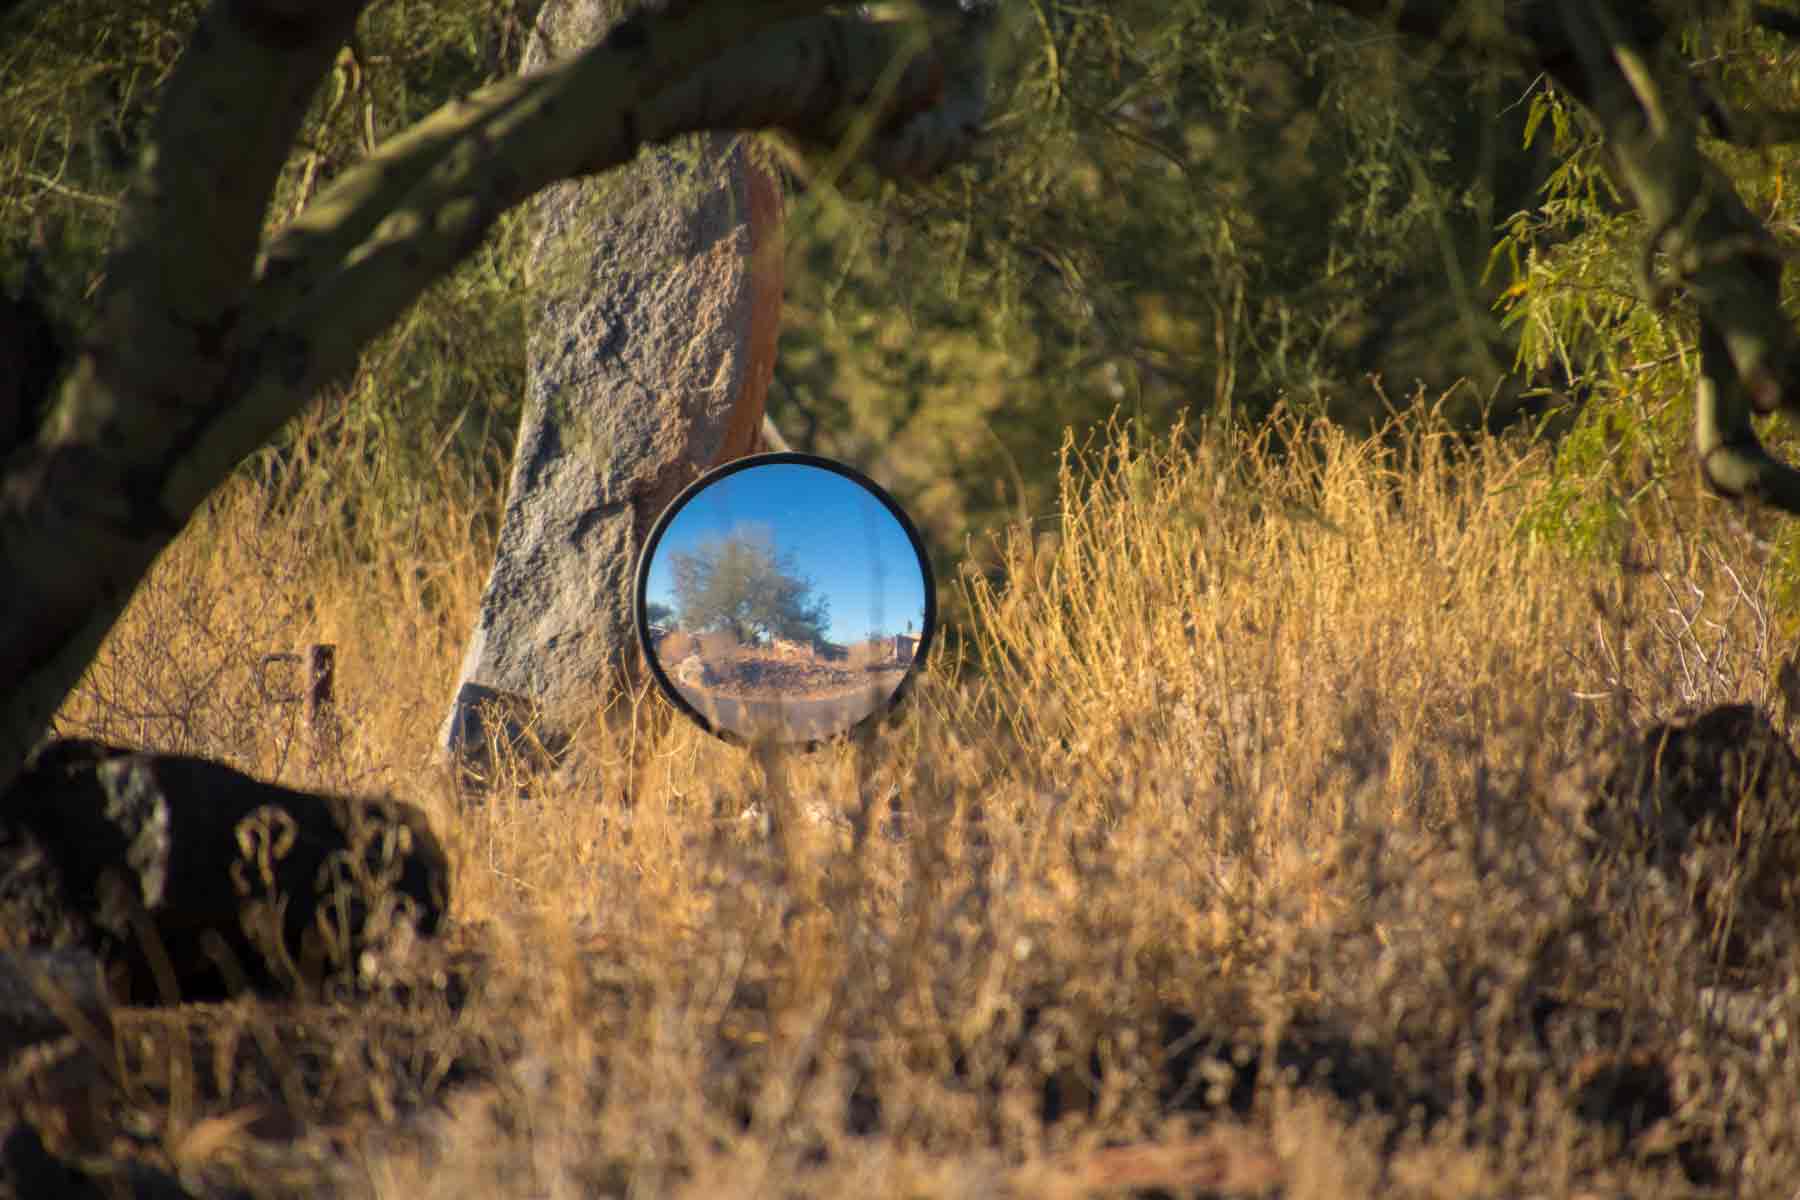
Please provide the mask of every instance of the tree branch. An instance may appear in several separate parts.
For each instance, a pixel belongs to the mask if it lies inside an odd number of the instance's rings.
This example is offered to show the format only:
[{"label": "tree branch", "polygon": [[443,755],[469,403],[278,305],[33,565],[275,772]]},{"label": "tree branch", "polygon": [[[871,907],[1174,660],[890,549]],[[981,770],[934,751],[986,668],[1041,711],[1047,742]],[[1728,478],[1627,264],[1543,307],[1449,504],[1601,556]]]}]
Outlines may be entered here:
[{"label": "tree branch", "polygon": [[[418,171],[423,144],[399,155],[414,171],[408,190],[353,181],[343,197],[328,196],[344,227],[341,233],[321,220],[297,240],[280,239],[281,266],[253,296],[240,359],[225,406],[168,476],[163,500],[172,512],[196,505],[234,462],[264,442],[318,386],[351,369],[362,349],[428,286],[474,250],[500,214],[551,183],[629,162],[643,145],[695,131],[780,128],[814,144],[831,145],[850,134],[867,101],[880,98],[867,157],[897,174],[929,170],[968,150],[980,113],[965,96],[961,106],[944,103],[946,87],[938,60],[925,52],[916,26],[817,16],[770,26],[763,12],[722,7],[694,16],[656,20],[648,54],[611,37],[581,55],[520,81],[484,92],[426,121],[435,165]],[[879,96],[897,57],[906,65]],[[355,230],[373,231],[345,254]]]},{"label": "tree branch", "polygon": [[[1569,37],[1563,14],[1563,0],[1318,0],[1323,3],[1461,52],[1494,55],[1511,62],[1527,76],[1545,73],[1554,78],[1560,87],[1585,105],[1593,103],[1594,85],[1588,80],[1586,63]],[[1612,21],[1622,43],[1641,50],[1661,44],[1667,33],[1667,25],[1654,4],[1633,0],[1621,15],[1615,14]]]},{"label": "tree branch", "polygon": [[[443,168],[457,148],[496,142],[504,128],[515,123],[520,107],[531,105],[555,118],[556,100],[546,95],[581,60],[608,64],[615,70],[627,69],[637,52],[629,46],[659,24],[654,17],[623,23],[583,55],[550,70],[504,79],[448,104],[388,141],[345,171],[269,244],[255,303],[266,317],[274,318],[314,292],[326,273],[341,269],[346,259],[395,211],[415,207],[408,198],[432,170]],[[747,38],[783,21],[820,11],[830,0],[765,0],[737,8],[724,23],[711,28],[718,36],[690,41],[685,47],[666,47],[659,33],[656,39],[669,60],[663,66],[664,73],[682,74],[731,47],[730,37]],[[579,119],[579,113],[563,112],[563,127]]]},{"label": "tree branch", "polygon": [[1711,322],[1702,321],[1699,338],[1700,370],[1695,396],[1695,442],[1704,481],[1717,492],[1728,497],[1759,500],[1787,512],[1800,512],[1800,473],[1769,454],[1750,426],[1753,405],[1743,386],[1724,337]]},{"label": "tree branch", "polygon": [[1762,28],[1789,38],[1800,38],[1800,14],[1765,4],[1756,4],[1751,7],[1751,21]]},{"label": "tree branch", "polygon": [[1753,413],[1800,409],[1800,392],[1795,388],[1800,342],[1780,307],[1781,253],[1771,234],[1743,203],[1721,169],[1698,151],[1694,88],[1672,38],[1644,53],[1624,39],[1606,6],[1564,2],[1565,26],[1596,92],[1590,103],[1601,123],[1617,175],[1645,218],[1653,246],[1662,246],[1699,315],[1702,368],[1695,399],[1696,450],[1705,482],[1723,495],[1757,500],[1800,515],[1800,474],[1768,454],[1753,428]]},{"label": "tree branch", "polygon": [[361,7],[361,0],[287,6],[280,0],[234,0],[205,12],[162,96],[135,182],[122,203],[94,334],[76,356],[34,444],[8,457],[0,481],[0,648],[0,788],[9,781],[90,659],[155,555],[187,518],[161,506],[157,467],[178,451],[224,376],[227,340],[236,323],[273,185],[314,91]]},{"label": "tree branch", "polygon": [[497,85],[435,115],[348,174],[271,246],[259,274],[255,261],[267,205],[307,104],[353,24],[361,0],[220,0],[205,16],[166,90],[137,181],[125,198],[95,338],[76,358],[46,429],[0,471],[0,680],[0,788],[12,778],[156,556],[227,473],[301,407],[320,384],[351,369],[366,343],[478,244],[501,213],[552,182],[626,163],[642,145],[698,130],[779,127],[826,146],[865,133],[864,157],[892,173],[928,172],[966,151],[977,132],[986,93],[974,49],[957,46],[952,58],[929,53],[923,24],[818,15],[828,0],[675,0],[625,21],[593,49],[534,76]]},{"label": "tree branch", "polygon": [[[1322,2],[1368,20],[1392,27],[1398,31],[1450,46],[1463,45],[1474,31],[1471,27],[1476,8],[1462,0],[1322,0]],[[1503,22],[1499,27],[1489,27],[1490,36],[1504,28]],[[1490,4],[1489,8],[1497,17],[1499,6]]]},{"label": "tree branch", "polygon": [[46,436],[60,443],[163,445],[203,406],[224,365],[223,347],[238,319],[274,186],[309,103],[361,8],[361,0],[339,0],[290,12],[276,0],[244,0],[216,5],[204,15],[163,95],[141,159],[144,166],[123,201],[94,336],[76,364],[82,385],[65,389]]},{"label": "tree branch", "polygon": [[1800,141],[1800,110],[1752,110],[1728,112],[1723,120],[1714,124],[1714,132],[1721,140],[1736,146],[1750,148],[1792,144]]},{"label": "tree branch", "polygon": [[[1672,37],[1651,5],[1628,2],[1623,8],[1603,0],[1530,0],[1504,8],[1505,34],[1492,39],[1526,69],[1546,73],[1593,112],[1603,131],[1613,171],[1646,220],[1650,252],[1661,251],[1676,273],[1670,283],[1643,280],[1652,303],[1678,286],[1695,304],[1701,325],[1702,373],[1696,396],[1696,447],[1707,484],[1725,495],[1757,499],[1800,515],[1800,474],[1766,453],[1751,424],[1754,412],[1800,411],[1800,340],[1780,309],[1781,252],[1766,228],[1746,207],[1721,169],[1698,150],[1697,91]],[[1456,0],[1326,0],[1351,11],[1400,19],[1405,30],[1451,40],[1466,36],[1467,23],[1454,25]],[[1680,10],[1683,16],[1702,16],[1696,3]]]}]

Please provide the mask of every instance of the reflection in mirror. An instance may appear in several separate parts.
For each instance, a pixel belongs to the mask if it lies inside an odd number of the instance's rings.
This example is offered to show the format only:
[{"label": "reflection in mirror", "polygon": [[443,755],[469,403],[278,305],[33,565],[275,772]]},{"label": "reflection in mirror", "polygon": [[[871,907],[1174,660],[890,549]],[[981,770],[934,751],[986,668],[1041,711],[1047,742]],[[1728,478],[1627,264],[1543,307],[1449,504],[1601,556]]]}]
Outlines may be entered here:
[{"label": "reflection in mirror", "polygon": [[738,460],[696,481],[658,518],[639,566],[635,609],[640,643],[655,679],[672,701],[711,732],[733,741],[814,744],[847,732],[893,705],[928,648],[936,616],[931,574],[917,532],[898,505],[875,484],[844,465],[807,455],[780,453]]}]

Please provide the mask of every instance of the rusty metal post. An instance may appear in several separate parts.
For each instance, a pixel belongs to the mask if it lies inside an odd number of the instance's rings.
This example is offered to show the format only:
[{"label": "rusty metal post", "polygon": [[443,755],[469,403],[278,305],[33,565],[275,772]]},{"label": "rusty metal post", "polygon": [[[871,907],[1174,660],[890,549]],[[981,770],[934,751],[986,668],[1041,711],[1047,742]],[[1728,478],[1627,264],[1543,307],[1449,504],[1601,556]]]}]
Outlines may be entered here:
[{"label": "rusty metal post", "polygon": [[307,716],[318,753],[335,755],[341,734],[335,710],[335,646],[331,644],[313,644],[308,649],[306,657],[308,680],[306,699]]},{"label": "rusty metal post", "polygon": [[315,723],[320,719],[322,710],[328,709],[334,702],[335,645],[329,644],[315,644],[309,647],[307,656],[309,687],[307,695],[307,713],[309,721]]}]

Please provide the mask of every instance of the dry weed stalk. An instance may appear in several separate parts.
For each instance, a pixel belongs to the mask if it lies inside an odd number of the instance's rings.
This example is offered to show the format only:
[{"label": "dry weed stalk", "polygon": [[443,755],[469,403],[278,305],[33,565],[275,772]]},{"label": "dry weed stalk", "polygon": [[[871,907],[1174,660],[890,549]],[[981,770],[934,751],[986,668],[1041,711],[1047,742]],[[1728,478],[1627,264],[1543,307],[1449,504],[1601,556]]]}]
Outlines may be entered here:
[{"label": "dry weed stalk", "polygon": [[[1748,1042],[1720,1025],[1718,939],[1695,914],[1686,885],[1617,853],[1588,854],[1564,795],[1588,796],[1614,741],[1632,723],[1697,702],[1768,698],[1778,626],[1760,559],[1702,518],[1690,553],[1658,574],[1577,564],[1517,536],[1518,515],[1538,492],[1544,450],[1512,439],[1454,433],[1424,407],[1367,440],[1290,416],[1258,435],[1210,430],[1145,446],[1122,427],[1067,449],[1060,520],[1002,537],[990,573],[963,579],[974,626],[949,642],[896,724],[865,740],[807,756],[749,756],[634,705],[583,730],[562,773],[505,776],[483,805],[463,805],[430,759],[434,732],[482,577],[481,548],[421,528],[357,543],[394,546],[391,562],[307,556],[300,530],[264,523],[255,489],[222,500],[203,529],[171,550],[67,717],[70,728],[136,731],[144,742],[292,770],[290,715],[205,698],[240,659],[317,639],[340,645],[345,777],[425,806],[454,860],[457,910],[441,973],[471,980],[453,1011],[427,987],[409,1001],[436,1030],[435,1050],[381,1022],[336,1033],[330,1072],[272,1039],[262,1088],[193,1096],[187,1134],[216,1163],[214,1141],[256,1139],[229,1115],[261,1102],[322,1122],[352,1110],[371,1195],[463,1194],[481,1180],[549,1195],[1107,1195],[1132,1186],[1282,1188],[1291,1196],[1674,1193],[1706,1175],[1744,1193],[1779,1193],[1800,1171],[1800,1068],[1791,1038]],[[1767,1021],[1800,1020],[1800,1002],[1778,987],[1757,1003]],[[1782,932],[1757,951],[1773,972],[1798,961]],[[150,722],[165,693],[197,699],[190,716]]]}]

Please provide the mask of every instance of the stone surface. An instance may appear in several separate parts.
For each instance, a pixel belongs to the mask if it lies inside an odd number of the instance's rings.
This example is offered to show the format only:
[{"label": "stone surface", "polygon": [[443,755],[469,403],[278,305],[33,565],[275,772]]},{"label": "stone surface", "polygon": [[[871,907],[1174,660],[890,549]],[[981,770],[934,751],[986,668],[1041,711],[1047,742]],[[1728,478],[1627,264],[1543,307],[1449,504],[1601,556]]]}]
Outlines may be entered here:
[{"label": "stone surface", "polygon": [[1723,705],[1655,725],[1602,764],[1597,786],[1573,787],[1562,805],[1575,804],[1586,836],[1599,853],[1623,855],[1648,866],[1697,906],[1703,927],[1721,934],[1722,963],[1739,968],[1759,958],[1755,942],[1766,934],[1795,930],[1800,908],[1800,757],[1765,712],[1749,704]]},{"label": "stone surface", "polygon": [[1757,898],[1775,907],[1792,907],[1800,883],[1800,758],[1765,713],[1751,705],[1734,703],[1650,727],[1612,769],[1589,819],[1602,823],[1615,814],[1629,819],[1651,857],[1672,860],[1700,844],[1727,845],[1740,861],[1754,851],[1760,858],[1749,881]]},{"label": "stone surface", "polygon": [[[546,747],[613,686],[636,673],[631,596],[637,555],[657,514],[706,468],[757,450],[767,386],[772,374],[781,292],[779,187],[740,138],[711,134],[673,147],[648,149],[627,169],[550,188],[537,201],[532,275],[544,298],[531,335],[528,391],[498,548],[443,733],[446,749],[479,772],[490,736],[512,741],[532,724]],[[525,60],[525,70],[594,41],[616,17],[619,0],[548,0]],[[527,705],[530,715],[491,732],[481,718],[480,700]]]},{"label": "stone surface", "polygon": [[310,794],[264,782],[203,758],[131,752],[93,742],[64,741],[41,750],[0,801],[0,945],[13,950],[87,947],[105,963],[121,999],[142,1003],[223,998],[236,990],[229,966],[222,968],[209,950],[215,932],[248,986],[277,992],[342,974],[351,977],[362,948],[405,929],[434,933],[448,909],[449,871],[444,853],[418,810],[396,802]]},{"label": "stone surface", "polygon": [[687,656],[675,665],[673,674],[677,681],[691,687],[700,687],[709,686],[716,682],[716,674],[698,653]]}]

